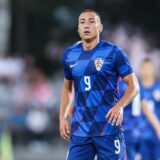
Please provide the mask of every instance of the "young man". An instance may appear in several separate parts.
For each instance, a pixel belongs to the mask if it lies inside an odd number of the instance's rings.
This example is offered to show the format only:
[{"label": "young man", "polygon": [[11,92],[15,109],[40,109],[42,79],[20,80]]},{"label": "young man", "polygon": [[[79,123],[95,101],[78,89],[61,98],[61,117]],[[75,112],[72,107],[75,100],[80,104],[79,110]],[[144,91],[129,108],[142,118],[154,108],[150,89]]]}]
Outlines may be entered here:
[{"label": "young man", "polygon": [[142,160],[160,160],[160,83],[156,81],[155,70],[154,65],[151,59],[145,58],[147,59],[144,59],[140,68],[140,92],[142,105],[142,111],[140,125],[141,135],[141,150]]},{"label": "young man", "polygon": [[[123,118],[123,110],[125,106],[129,104],[138,92],[139,88],[137,80],[126,55],[120,48],[112,44],[100,40],[100,33],[103,29],[100,16],[98,13],[92,10],[85,10],[79,15],[78,32],[81,38],[81,43],[79,43],[66,49],[63,54],[64,76],[65,76],[62,90],[60,116],[60,134],[63,139],[69,141],[69,149],[68,160],[93,160],[96,153],[99,160],[121,160],[125,159],[125,146],[123,138],[121,122]],[[71,132],[70,130],[68,122],[64,115],[69,98],[69,95],[71,91],[72,81],[74,85],[74,106],[71,127]],[[123,97],[119,100],[117,88],[117,83],[119,76],[123,78],[126,83],[127,83],[128,87]]]}]

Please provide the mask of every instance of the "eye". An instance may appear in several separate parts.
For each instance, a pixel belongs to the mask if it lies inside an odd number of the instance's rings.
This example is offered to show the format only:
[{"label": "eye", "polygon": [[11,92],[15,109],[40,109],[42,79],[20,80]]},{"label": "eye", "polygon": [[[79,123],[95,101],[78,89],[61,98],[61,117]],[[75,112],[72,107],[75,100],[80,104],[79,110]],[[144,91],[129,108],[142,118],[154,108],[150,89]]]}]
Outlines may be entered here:
[{"label": "eye", "polygon": [[93,20],[91,20],[90,23],[95,23],[95,21]]},{"label": "eye", "polygon": [[78,23],[83,24],[84,24],[84,21],[81,21]]}]

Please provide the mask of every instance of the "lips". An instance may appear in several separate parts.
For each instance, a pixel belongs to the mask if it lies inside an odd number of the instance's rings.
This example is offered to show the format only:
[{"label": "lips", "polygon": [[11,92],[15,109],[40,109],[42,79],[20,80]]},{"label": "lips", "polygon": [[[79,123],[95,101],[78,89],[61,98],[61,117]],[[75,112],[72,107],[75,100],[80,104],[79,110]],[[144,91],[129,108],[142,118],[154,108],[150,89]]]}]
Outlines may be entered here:
[{"label": "lips", "polygon": [[90,34],[90,31],[84,31],[84,34]]}]

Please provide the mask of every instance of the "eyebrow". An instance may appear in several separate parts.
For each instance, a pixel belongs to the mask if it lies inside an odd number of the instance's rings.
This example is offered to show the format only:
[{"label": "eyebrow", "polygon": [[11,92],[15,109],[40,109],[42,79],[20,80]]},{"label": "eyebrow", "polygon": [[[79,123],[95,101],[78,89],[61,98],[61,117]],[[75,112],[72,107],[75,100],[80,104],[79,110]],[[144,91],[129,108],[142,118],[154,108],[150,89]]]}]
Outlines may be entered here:
[{"label": "eyebrow", "polygon": [[[81,18],[80,21],[86,20],[85,19],[85,18]],[[95,18],[89,18],[89,20],[95,20]]]}]

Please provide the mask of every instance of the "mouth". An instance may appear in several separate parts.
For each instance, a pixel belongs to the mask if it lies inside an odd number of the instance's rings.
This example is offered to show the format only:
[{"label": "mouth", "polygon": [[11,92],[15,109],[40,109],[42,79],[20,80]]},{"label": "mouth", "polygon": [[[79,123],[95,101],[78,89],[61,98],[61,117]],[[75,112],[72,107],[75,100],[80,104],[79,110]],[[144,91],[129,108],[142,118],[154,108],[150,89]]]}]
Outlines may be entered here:
[{"label": "mouth", "polygon": [[86,35],[90,34],[90,31],[84,31],[85,36]]}]

